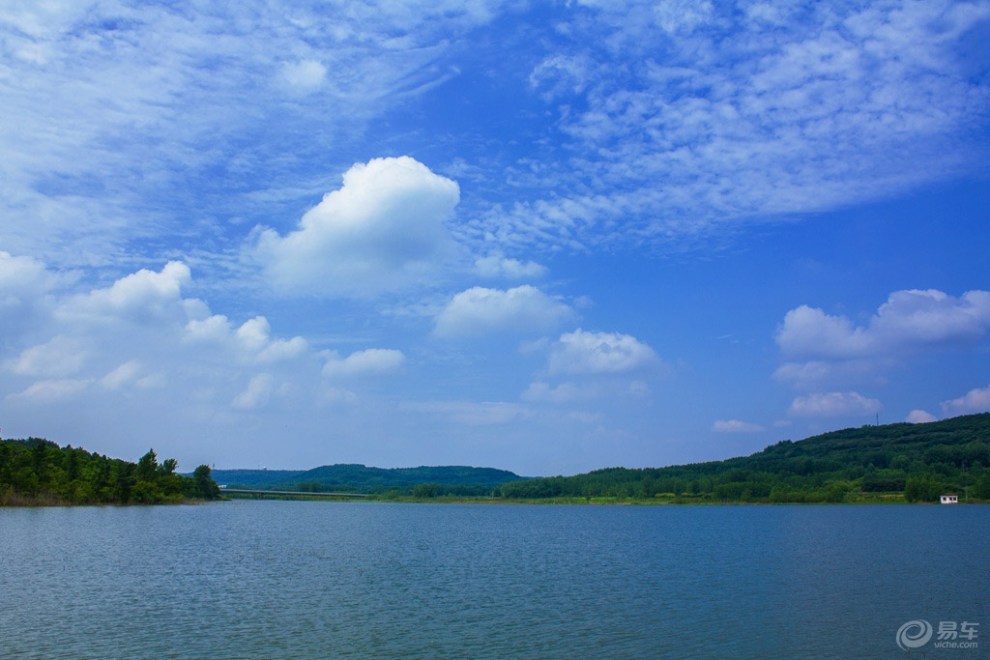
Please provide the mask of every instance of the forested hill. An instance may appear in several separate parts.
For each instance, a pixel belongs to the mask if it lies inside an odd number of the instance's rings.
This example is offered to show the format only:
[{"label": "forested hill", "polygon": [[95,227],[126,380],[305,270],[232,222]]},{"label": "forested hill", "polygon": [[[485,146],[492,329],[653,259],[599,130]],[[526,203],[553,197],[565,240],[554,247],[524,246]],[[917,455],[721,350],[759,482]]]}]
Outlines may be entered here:
[{"label": "forested hill", "polygon": [[159,463],[154,451],[150,450],[136,463],[111,458],[67,445],[63,447],[39,437],[25,440],[0,440],[0,506],[25,505],[102,504],[148,504],[219,498],[219,490],[211,475],[209,466],[201,465],[189,476],[176,475],[177,462],[171,458]]},{"label": "forested hill", "polygon": [[232,488],[245,488],[269,490],[294,490],[314,492],[335,492],[380,493],[395,490],[423,495],[473,495],[490,494],[493,489],[502,484],[523,479],[519,475],[500,469],[459,466],[416,467],[410,468],[380,468],[354,464],[337,464],[319,467],[306,471],[248,470],[214,470],[213,475],[218,482]]},{"label": "forested hill", "polygon": [[674,501],[783,502],[934,501],[943,492],[957,493],[962,501],[967,498],[990,500],[990,412],[922,424],[894,424],[841,430],[793,442],[788,439],[747,457],[689,465],[643,469],[609,468],[569,477],[549,477],[501,485],[496,493],[502,498],[587,498],[596,497],[665,499]]}]

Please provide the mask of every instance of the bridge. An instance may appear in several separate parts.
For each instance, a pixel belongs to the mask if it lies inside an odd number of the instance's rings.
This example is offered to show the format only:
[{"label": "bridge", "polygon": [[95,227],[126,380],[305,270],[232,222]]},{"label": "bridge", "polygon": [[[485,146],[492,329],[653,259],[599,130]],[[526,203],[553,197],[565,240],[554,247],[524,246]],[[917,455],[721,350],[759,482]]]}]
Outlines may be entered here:
[{"label": "bridge", "polygon": [[369,494],[348,492],[323,492],[301,491],[263,490],[240,489],[221,487],[219,491],[223,494],[254,496],[312,497],[339,498],[368,498]]}]

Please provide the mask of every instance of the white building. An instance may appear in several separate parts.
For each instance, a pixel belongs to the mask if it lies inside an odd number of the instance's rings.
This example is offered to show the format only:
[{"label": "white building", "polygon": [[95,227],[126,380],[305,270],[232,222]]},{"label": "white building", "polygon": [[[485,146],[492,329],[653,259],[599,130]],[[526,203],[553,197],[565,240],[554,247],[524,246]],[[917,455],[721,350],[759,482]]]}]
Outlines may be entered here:
[{"label": "white building", "polygon": [[958,495],[954,494],[943,494],[940,498],[940,504],[958,504]]}]

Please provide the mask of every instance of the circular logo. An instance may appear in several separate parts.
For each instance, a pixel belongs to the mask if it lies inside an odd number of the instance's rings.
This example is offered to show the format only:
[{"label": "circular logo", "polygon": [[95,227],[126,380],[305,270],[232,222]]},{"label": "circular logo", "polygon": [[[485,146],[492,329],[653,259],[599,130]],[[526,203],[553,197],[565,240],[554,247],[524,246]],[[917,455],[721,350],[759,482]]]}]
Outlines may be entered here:
[{"label": "circular logo", "polygon": [[910,649],[920,648],[929,642],[933,633],[932,625],[927,620],[912,620],[901,625],[896,634],[896,640],[897,644],[901,649],[906,651]]}]

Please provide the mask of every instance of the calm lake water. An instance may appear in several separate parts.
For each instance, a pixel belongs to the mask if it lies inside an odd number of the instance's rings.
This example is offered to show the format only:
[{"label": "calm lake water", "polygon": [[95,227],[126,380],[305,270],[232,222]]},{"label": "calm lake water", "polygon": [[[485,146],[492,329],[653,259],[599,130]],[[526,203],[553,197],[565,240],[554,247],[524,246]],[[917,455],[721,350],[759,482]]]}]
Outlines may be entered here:
[{"label": "calm lake water", "polygon": [[990,658],[990,506],[710,506],[628,507],[238,501],[197,506],[0,509],[0,658],[105,658],[546,657],[551,658],[646,657],[909,657],[894,642],[898,629],[908,621],[977,623],[976,648],[935,648],[936,635],[910,657]]}]

